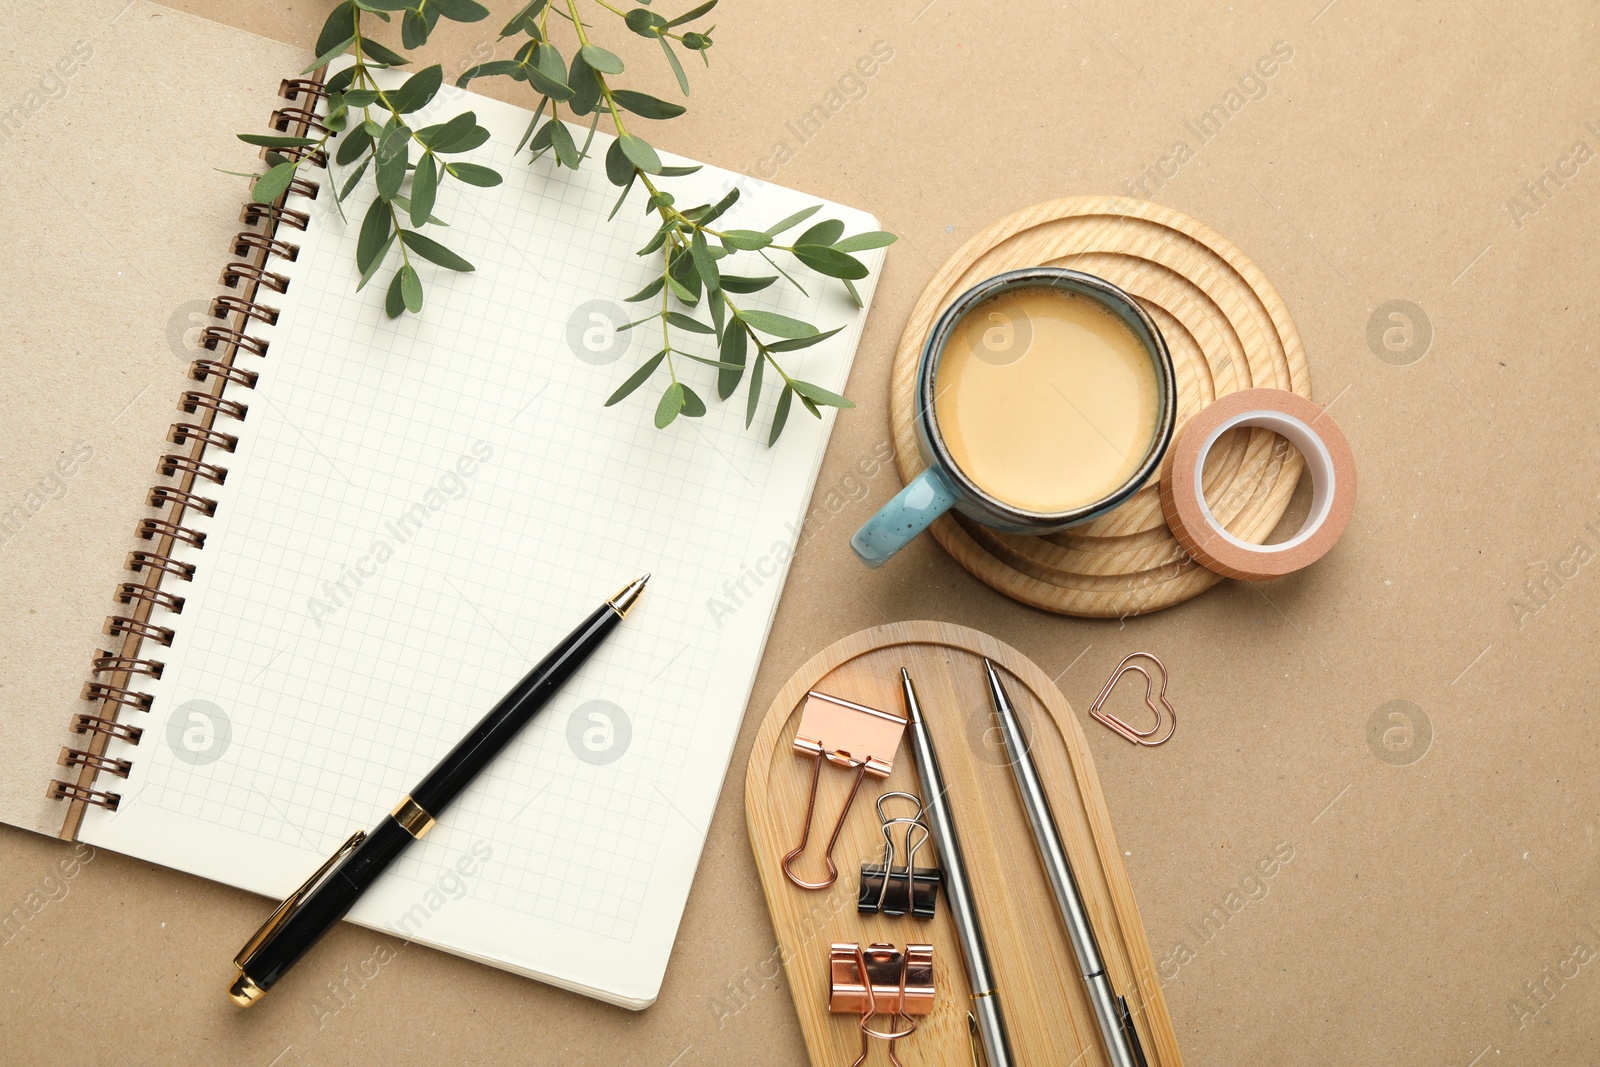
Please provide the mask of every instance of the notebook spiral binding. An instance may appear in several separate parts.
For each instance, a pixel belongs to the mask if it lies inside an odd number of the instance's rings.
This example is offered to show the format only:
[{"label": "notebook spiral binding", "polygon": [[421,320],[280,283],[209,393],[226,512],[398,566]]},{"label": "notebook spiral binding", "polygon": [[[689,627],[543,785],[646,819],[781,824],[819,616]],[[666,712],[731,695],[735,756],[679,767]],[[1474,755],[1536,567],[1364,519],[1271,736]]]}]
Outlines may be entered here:
[{"label": "notebook spiral binding", "polygon": [[[158,647],[171,647],[176,632],[151,618],[155,612],[182,613],[185,597],[162,586],[194,580],[196,565],[174,556],[179,548],[203,549],[207,534],[185,521],[192,515],[214,517],[219,503],[205,493],[208,485],[223,485],[229,470],[207,452],[234,453],[240,438],[218,427],[220,420],[244,421],[249,407],[224,391],[253,389],[259,379],[256,371],[233,365],[240,352],[265,358],[270,342],[246,332],[256,323],[275,325],[279,311],[263,298],[288,291],[289,277],[272,269],[274,261],[295,262],[300,246],[285,238],[289,231],[306,231],[311,214],[284,206],[290,196],[316,200],[320,184],[298,173],[285,194],[272,204],[246,203],[239,218],[252,229],[236,234],[230,248],[236,259],[223,269],[219,282],[226,290],[211,303],[211,315],[223,323],[203,328],[199,340],[207,355],[193,361],[188,376],[205,388],[182,392],[177,407],[193,419],[173,423],[167,440],[184,449],[161,456],[156,473],[172,481],[151,486],[147,503],[163,514],[140,520],[135,533],[151,547],[130,552],[124,566],[141,580],[120,583],[114,597],[127,610],[107,617],[103,633],[121,642],[111,649],[97,649],[81,695],[94,711],[75,714],[68,729],[86,739],[82,749],[64,745],[58,763],[69,772],[49,783],[47,795],[70,803],[60,836],[74,838],[88,804],[116,811],[122,794],[100,785],[100,775],[127,779],[132,761],[106,755],[111,740],[138,746],[146,727],[120,721],[123,712],[151,713],[155,697],[134,687],[139,677],[160,678],[165,664],[150,655]],[[290,104],[271,113],[270,126],[276,132],[305,137],[328,130],[314,109],[327,95],[320,70],[314,77],[286,79],[279,95]],[[326,152],[282,147],[271,151],[321,169],[327,166]]]}]

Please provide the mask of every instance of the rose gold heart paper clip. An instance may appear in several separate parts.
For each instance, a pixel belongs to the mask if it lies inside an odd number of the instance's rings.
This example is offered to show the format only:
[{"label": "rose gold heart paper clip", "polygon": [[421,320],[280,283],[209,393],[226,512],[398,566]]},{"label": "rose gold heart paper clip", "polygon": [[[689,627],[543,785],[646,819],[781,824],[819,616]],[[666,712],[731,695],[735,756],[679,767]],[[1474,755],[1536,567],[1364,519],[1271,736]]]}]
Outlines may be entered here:
[{"label": "rose gold heart paper clip", "polygon": [[[1168,673],[1164,663],[1152,653],[1132,652],[1122,660],[1113,672],[1090,708],[1091,716],[1132,743],[1152,747],[1159,745],[1170,739],[1176,727],[1176,712],[1166,697]],[[1137,730],[1118,717],[1104,710],[1105,703],[1122,676],[1129,672],[1136,672],[1144,676],[1146,683],[1144,702],[1156,716],[1155,726],[1145,731]],[[1152,696],[1154,681],[1149,670],[1131,661],[1143,658],[1153,663],[1160,676],[1160,690]],[[1161,731],[1164,718],[1167,724],[1165,733],[1155,737]]]}]

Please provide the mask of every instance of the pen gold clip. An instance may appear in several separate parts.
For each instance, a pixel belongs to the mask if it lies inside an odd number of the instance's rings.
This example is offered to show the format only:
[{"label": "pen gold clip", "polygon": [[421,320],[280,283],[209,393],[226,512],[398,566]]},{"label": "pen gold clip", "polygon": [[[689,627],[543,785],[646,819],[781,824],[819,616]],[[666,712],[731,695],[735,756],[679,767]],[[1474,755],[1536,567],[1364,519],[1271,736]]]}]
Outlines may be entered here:
[{"label": "pen gold clip", "polygon": [[302,899],[328,875],[330,871],[366,838],[366,831],[358,830],[301,885],[280,904],[236,955],[234,962],[241,972],[230,993],[240,1006],[249,1006],[263,994],[244,973],[254,955],[294,913]]}]

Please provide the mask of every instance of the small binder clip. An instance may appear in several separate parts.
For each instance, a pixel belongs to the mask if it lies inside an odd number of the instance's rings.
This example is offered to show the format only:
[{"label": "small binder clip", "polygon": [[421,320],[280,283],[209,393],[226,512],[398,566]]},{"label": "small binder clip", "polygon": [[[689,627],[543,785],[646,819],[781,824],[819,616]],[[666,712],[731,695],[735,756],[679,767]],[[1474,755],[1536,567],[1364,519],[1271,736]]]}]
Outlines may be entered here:
[{"label": "small binder clip", "polygon": [[[829,1013],[860,1015],[861,1051],[850,1067],[859,1067],[867,1058],[871,1036],[887,1041],[890,1063],[902,1067],[896,1048],[897,1041],[914,1033],[918,1025],[910,1016],[930,1014],[933,1010],[935,994],[932,944],[907,944],[903,953],[891,944],[873,943],[863,947],[858,943],[834,943],[831,947]],[[890,1030],[875,1029],[870,1025],[874,1015],[891,1015]]]},{"label": "small binder clip", "polygon": [[[793,745],[796,753],[816,760],[799,844],[783,857],[781,867],[786,877],[797,887],[812,890],[827,888],[837,879],[838,871],[831,855],[851,806],[866,774],[882,779],[892,772],[894,756],[907,722],[905,718],[811,690],[807,696]],[[805,852],[812,824],[823,760],[856,771],[854,781],[830,835],[824,857],[828,875],[824,882],[805,882],[791,870],[791,864]]]},{"label": "small binder clip", "polygon": [[[915,866],[917,852],[930,840],[931,831],[922,818],[922,801],[916,794],[892,790],[881,795],[876,804],[884,842],[884,855],[881,864],[863,863],[860,868],[858,912],[902,916],[908,913],[920,919],[933,918],[941,877],[938,869]],[[891,817],[884,810],[884,802],[902,798],[916,806],[916,815]],[[904,865],[896,864],[895,827],[904,827],[903,837]]]},{"label": "small binder clip", "polygon": [[[1132,743],[1152,747],[1162,744],[1172,736],[1176,725],[1176,711],[1166,697],[1168,674],[1164,663],[1152,653],[1136,651],[1123,658],[1111,675],[1089,709],[1092,717]],[[1156,722],[1148,731],[1137,730],[1120,718],[1104,710],[1104,705],[1123,674],[1135,672],[1144,676],[1146,687],[1144,702],[1155,715]],[[1158,692],[1150,670],[1132,661],[1138,659],[1150,660],[1161,678]],[[1165,723],[1165,733],[1160,733]]]}]

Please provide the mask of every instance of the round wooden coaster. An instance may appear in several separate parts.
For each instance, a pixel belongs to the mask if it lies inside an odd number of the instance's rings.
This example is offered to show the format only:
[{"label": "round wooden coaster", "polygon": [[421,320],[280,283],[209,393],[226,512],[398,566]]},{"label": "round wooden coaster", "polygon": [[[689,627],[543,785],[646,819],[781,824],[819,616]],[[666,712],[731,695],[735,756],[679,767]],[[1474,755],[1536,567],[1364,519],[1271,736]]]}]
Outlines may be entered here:
[{"label": "round wooden coaster", "polygon": [[[1218,396],[1247,388],[1272,387],[1310,396],[1309,370],[1300,338],[1285,304],[1257,266],[1238,248],[1202,223],[1156,203],[1114,196],[1090,196],[1047,201],[1014,213],[972,238],[945,263],[921,295],[902,334],[891,377],[891,416],[899,473],[907,482],[923,469],[913,428],[915,378],[922,346],[942,308],[980,280],[1007,270],[1039,264],[1069,268],[1104,277],[1133,295],[1151,312],[1168,342],[1176,367],[1178,392],[1177,428]],[[1154,477],[1120,509],[1060,534],[1034,538],[996,532],[951,512],[930,528],[939,542],[971,573],[1003,594],[1038,608],[1082,617],[1119,617],[1154,611],[1186,600],[1222,579],[1188,558],[1165,524]],[[1203,479],[1207,501],[1228,531],[1247,541],[1263,541],[1287,508],[1304,464],[1298,452],[1268,430],[1231,431],[1210,454]]]}]

